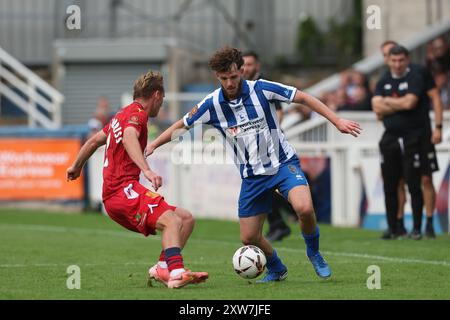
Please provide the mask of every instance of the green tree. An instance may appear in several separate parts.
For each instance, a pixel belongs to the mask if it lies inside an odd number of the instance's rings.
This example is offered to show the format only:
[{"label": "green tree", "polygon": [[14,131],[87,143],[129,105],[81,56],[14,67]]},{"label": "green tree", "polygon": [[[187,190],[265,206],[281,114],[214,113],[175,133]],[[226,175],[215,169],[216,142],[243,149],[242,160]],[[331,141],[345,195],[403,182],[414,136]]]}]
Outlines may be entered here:
[{"label": "green tree", "polygon": [[320,49],[323,45],[323,35],[312,17],[308,17],[300,21],[298,27],[296,46],[296,49],[299,54],[301,59],[301,63],[306,66],[311,66],[315,64],[317,55]]},{"label": "green tree", "polygon": [[362,54],[362,4],[361,0],[354,0],[353,5],[353,15],[341,23],[338,23],[333,17],[329,21],[329,30],[326,34],[327,43],[331,44],[339,54],[337,57],[337,62],[340,67],[347,67],[357,60],[361,58]]}]

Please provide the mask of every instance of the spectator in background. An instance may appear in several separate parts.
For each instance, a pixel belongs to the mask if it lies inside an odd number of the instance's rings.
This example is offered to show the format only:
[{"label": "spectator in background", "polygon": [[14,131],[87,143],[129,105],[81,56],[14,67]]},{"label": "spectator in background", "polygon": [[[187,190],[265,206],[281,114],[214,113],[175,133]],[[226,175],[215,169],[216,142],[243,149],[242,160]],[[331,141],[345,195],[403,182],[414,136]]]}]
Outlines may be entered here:
[{"label": "spectator in background", "polygon": [[427,64],[428,70],[432,73],[440,94],[442,101],[444,105],[444,109],[448,110],[450,107],[450,96],[449,98],[450,90],[450,48],[448,44],[443,37],[438,37],[429,43],[428,47],[427,60]]},{"label": "spectator in background", "polygon": [[[442,119],[443,105],[433,77],[428,69],[421,65],[409,63],[408,69],[412,72],[419,74],[424,83],[428,98],[430,99],[435,115],[435,121],[436,125],[432,132],[431,138],[427,147],[430,151],[430,155],[434,156],[433,161],[436,161],[436,164],[432,171],[438,171],[437,161],[434,149],[434,144],[439,144],[442,140]],[[432,180],[432,174],[423,174],[422,179],[423,197],[426,210],[427,222],[425,233],[426,237],[431,238],[435,238],[435,234],[432,221],[436,202],[436,192]],[[398,229],[396,235],[398,237],[402,237],[407,234],[404,224],[404,206],[406,202],[405,182],[403,176],[400,180],[398,188],[398,201],[399,199],[397,218],[397,223]],[[387,66],[389,62],[389,53],[392,48],[398,45],[395,41],[389,40],[383,43],[380,48]],[[391,236],[388,229],[383,236],[387,238]]]},{"label": "spectator in background", "polygon": [[[382,157],[381,168],[383,178],[387,219],[389,230],[383,234],[382,239],[390,239],[396,236],[403,236],[403,231],[398,224],[397,216],[398,212],[398,190],[400,179],[404,177],[409,189],[413,214],[413,229],[410,235],[412,239],[419,240],[422,236],[421,232],[422,216],[424,201],[421,187],[424,181],[423,177],[427,177],[427,181],[431,182],[431,174],[438,167],[434,147],[431,143],[431,126],[429,116],[429,104],[428,89],[422,73],[416,69],[409,68],[409,53],[407,49],[398,45],[389,50],[388,59],[389,71],[384,74],[377,84],[375,95],[372,100],[373,109],[379,119],[383,120],[385,131],[379,145]],[[428,228],[430,220],[426,220]]]},{"label": "spectator in background", "polygon": [[371,103],[370,103],[372,95],[368,85],[368,81],[365,75],[355,70],[346,70],[340,73],[340,82],[337,90],[325,92],[321,94],[321,100],[325,102],[328,107],[334,111],[371,111]]},{"label": "spectator in background", "polygon": [[450,72],[450,50],[449,46],[443,37],[438,37],[431,42],[428,46],[427,61],[427,67],[434,76],[438,72]]},{"label": "spectator in background", "polygon": [[334,100],[334,108],[338,111],[345,109],[347,109],[349,107],[348,102],[348,97],[346,88],[342,87],[341,87],[332,93],[332,97]]},{"label": "spectator in background", "polygon": [[[271,242],[279,241],[291,234],[291,230],[284,220],[282,215],[281,210],[285,210],[291,216],[298,217],[290,204],[278,191],[274,191],[273,196],[272,213],[268,215],[267,220],[269,225],[269,229],[266,235],[267,240]],[[260,63],[258,54],[252,51],[243,53],[242,57],[244,61],[243,68],[243,77],[247,80],[256,80],[261,79],[262,76],[260,72]],[[280,103],[276,100],[275,107],[279,123],[281,124],[283,117],[283,111]]]},{"label": "spectator in background", "polygon": [[261,78],[262,77],[260,73],[260,65],[259,56],[256,52],[250,51],[246,51],[248,52],[243,53],[244,63],[243,68],[243,75],[245,79],[252,80],[256,80]]},{"label": "spectator in background", "polygon": [[[337,91],[338,96],[337,97],[338,102],[337,111],[371,111],[371,106],[370,102],[371,98],[371,94],[369,88],[367,79],[365,75],[355,70],[347,70],[341,74],[341,82],[340,87]],[[340,90],[344,90],[346,96],[345,99],[345,103],[343,103],[344,95]]]},{"label": "spectator in background", "polygon": [[88,138],[92,137],[94,135],[106,125],[109,121],[111,117],[110,114],[110,107],[109,100],[103,96],[98,99],[96,109],[92,118],[88,122],[89,131]]},{"label": "spectator in background", "polygon": [[444,110],[450,110],[450,73],[442,71],[437,71],[434,76],[435,82],[440,94],[441,100],[442,101]]},{"label": "spectator in background", "polygon": [[[255,80],[262,79],[263,77],[260,71],[261,66],[260,63],[259,56],[256,52],[252,51],[248,51],[242,54],[244,60],[243,71],[243,75],[244,79],[249,80]],[[280,123],[282,122],[283,118],[283,112],[281,104],[277,102],[275,105],[277,116]],[[266,80],[270,80],[267,77]]]}]

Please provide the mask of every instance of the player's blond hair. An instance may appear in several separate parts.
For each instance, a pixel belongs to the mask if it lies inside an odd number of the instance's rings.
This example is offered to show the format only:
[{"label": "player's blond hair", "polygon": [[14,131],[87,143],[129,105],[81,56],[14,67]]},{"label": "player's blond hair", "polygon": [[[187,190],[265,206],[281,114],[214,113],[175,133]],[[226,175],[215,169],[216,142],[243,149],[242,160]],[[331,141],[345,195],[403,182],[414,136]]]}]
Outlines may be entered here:
[{"label": "player's blond hair", "polygon": [[164,91],[163,78],[162,74],[160,72],[156,71],[149,70],[148,72],[139,76],[134,83],[133,94],[133,100],[140,97],[144,98],[148,98],[156,91]]}]

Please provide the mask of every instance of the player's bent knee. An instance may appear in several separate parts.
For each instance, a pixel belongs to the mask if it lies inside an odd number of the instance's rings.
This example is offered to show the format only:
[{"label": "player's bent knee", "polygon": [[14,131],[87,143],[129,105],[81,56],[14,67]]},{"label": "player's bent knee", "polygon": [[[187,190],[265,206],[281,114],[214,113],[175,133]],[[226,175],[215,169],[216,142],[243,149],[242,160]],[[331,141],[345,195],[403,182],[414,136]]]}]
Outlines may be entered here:
[{"label": "player's bent knee", "polygon": [[187,214],[183,216],[183,224],[187,226],[191,226],[191,227],[195,225],[195,220],[194,216],[191,213],[187,211],[186,213]]},{"label": "player's bent knee", "polygon": [[181,208],[177,208],[175,212],[175,214],[179,216],[183,221],[183,223],[194,223],[195,221],[194,217],[192,214],[192,213],[185,209]]},{"label": "player's bent knee", "polygon": [[175,215],[172,217],[171,218],[169,224],[171,226],[178,229],[181,229],[183,224],[183,220],[179,217]]},{"label": "player's bent knee", "polygon": [[245,245],[256,245],[259,243],[260,239],[260,235],[254,235],[248,234],[250,235],[241,235],[241,242]]},{"label": "player's bent knee", "polygon": [[314,210],[311,204],[298,204],[294,206],[293,207],[295,211],[299,217],[306,216],[310,216],[314,214]]},{"label": "player's bent knee", "polygon": [[174,211],[169,210],[167,211],[161,215],[157,222],[157,226],[160,226],[162,230],[168,227],[170,228],[181,229],[183,224],[183,220],[177,215],[176,215]]}]

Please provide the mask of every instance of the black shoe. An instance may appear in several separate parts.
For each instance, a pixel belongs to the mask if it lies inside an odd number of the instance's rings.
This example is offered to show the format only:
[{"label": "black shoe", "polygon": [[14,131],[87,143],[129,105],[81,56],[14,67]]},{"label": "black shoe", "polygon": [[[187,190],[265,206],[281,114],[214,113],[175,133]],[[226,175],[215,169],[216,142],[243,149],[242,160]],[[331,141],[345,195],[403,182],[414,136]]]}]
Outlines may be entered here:
[{"label": "black shoe", "polygon": [[410,233],[409,237],[414,240],[418,240],[422,239],[422,235],[420,231],[421,230],[414,230]]},{"label": "black shoe", "polygon": [[386,229],[388,230],[385,230],[380,238],[384,240],[389,240],[394,238],[394,234],[390,229]]},{"label": "black shoe", "polygon": [[431,239],[435,239],[436,237],[433,225],[427,225],[425,230],[425,234],[426,238]]},{"label": "black shoe", "polygon": [[402,227],[397,228],[396,233],[395,231],[394,237],[398,239],[403,239],[407,237],[408,235],[408,233],[404,226],[400,226]]},{"label": "black shoe", "polygon": [[286,228],[278,228],[266,235],[266,239],[270,242],[280,241],[284,238],[291,234],[291,229],[288,227],[284,227]]}]

